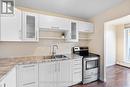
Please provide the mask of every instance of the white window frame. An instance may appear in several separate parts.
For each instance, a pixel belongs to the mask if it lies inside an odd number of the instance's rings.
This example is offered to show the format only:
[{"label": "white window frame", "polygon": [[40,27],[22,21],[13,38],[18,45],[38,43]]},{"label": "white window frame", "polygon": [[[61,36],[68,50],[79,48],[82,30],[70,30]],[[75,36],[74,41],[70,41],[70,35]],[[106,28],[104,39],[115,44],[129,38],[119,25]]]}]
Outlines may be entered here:
[{"label": "white window frame", "polygon": [[124,39],[125,49],[125,59],[123,59],[127,62],[130,62],[130,49],[127,48],[129,48],[128,45],[128,32],[130,32],[130,28],[128,28],[124,30],[124,37],[125,35]]}]

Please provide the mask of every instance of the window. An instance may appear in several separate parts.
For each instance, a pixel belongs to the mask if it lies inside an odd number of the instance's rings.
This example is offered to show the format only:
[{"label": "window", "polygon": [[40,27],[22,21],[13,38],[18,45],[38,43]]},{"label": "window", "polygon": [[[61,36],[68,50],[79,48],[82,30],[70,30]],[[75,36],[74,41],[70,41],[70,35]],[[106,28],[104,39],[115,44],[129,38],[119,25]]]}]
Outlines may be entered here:
[{"label": "window", "polygon": [[1,6],[1,14],[14,14],[14,1],[12,0],[1,0],[1,4],[0,2]]},{"label": "window", "polygon": [[126,29],[125,30],[125,44],[126,52],[126,56],[125,61],[129,61],[130,63],[130,28]]}]

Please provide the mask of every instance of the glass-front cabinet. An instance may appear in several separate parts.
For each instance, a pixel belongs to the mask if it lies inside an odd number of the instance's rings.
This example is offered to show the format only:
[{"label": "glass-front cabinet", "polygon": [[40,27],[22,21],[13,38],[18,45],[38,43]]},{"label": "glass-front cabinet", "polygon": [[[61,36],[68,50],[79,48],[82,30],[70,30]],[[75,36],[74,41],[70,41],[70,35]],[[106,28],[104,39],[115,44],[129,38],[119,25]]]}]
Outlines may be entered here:
[{"label": "glass-front cabinet", "polygon": [[38,27],[38,15],[34,13],[28,12],[23,12],[23,40],[26,41],[38,41],[39,28]]},{"label": "glass-front cabinet", "polygon": [[77,22],[75,21],[71,21],[70,25],[71,27],[71,29],[67,31],[65,35],[66,37],[66,41],[69,42],[78,42],[78,38],[79,34],[78,36]]}]

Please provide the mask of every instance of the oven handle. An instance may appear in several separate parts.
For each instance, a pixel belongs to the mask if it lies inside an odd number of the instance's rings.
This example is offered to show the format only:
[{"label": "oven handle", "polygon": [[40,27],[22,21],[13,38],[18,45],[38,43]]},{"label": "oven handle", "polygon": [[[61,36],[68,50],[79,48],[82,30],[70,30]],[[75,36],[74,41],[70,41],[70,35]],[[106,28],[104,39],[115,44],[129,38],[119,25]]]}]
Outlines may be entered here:
[{"label": "oven handle", "polygon": [[84,61],[95,61],[100,60],[98,58],[94,58],[90,59],[85,58]]}]

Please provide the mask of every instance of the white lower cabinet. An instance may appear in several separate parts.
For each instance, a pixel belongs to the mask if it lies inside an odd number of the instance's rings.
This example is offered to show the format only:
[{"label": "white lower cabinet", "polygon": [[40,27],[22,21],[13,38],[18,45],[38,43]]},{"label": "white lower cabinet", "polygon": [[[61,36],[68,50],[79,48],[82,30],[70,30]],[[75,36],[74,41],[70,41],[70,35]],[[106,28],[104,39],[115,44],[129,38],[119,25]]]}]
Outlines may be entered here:
[{"label": "white lower cabinet", "polygon": [[39,87],[66,87],[70,86],[72,82],[71,67],[71,60],[65,60],[63,61],[58,61],[52,62],[40,63],[39,66]]},{"label": "white lower cabinet", "polygon": [[45,63],[40,63],[39,66],[39,87],[55,87],[55,85],[56,85],[54,81],[55,81],[56,75],[55,71],[56,72],[55,66],[56,68],[55,62],[43,62]]},{"label": "white lower cabinet", "polygon": [[66,87],[71,86],[72,82],[72,69],[71,65],[72,67],[71,63],[72,65],[72,60],[65,60],[60,62],[59,75],[58,73],[59,79],[58,77],[59,82],[58,87]]},{"label": "white lower cabinet", "polygon": [[72,85],[74,85],[80,83],[82,80],[82,59],[80,58],[76,58],[78,59],[73,59],[72,68],[72,73],[73,81]]},{"label": "white lower cabinet", "polygon": [[23,65],[18,65],[17,68],[17,87],[38,87],[38,64],[27,64]]},{"label": "white lower cabinet", "polygon": [[0,83],[0,87],[17,87],[16,84],[16,68],[13,68],[5,77]]},{"label": "white lower cabinet", "polygon": [[2,81],[1,79],[0,86],[1,87],[66,87],[74,85],[81,82],[82,80],[82,59],[78,58],[78,59],[67,60],[57,61],[48,62],[44,62],[37,64],[38,63],[30,64],[21,64],[16,66],[16,68],[12,69]]}]

